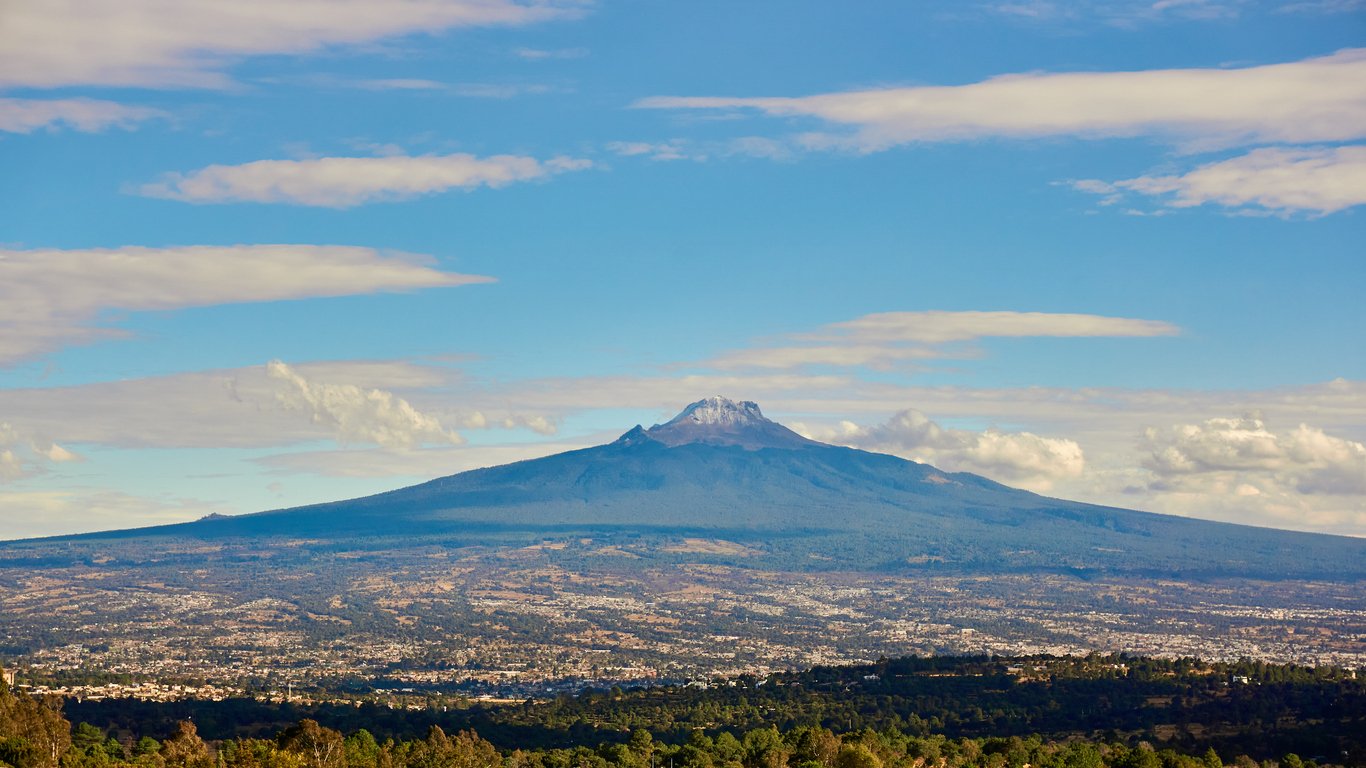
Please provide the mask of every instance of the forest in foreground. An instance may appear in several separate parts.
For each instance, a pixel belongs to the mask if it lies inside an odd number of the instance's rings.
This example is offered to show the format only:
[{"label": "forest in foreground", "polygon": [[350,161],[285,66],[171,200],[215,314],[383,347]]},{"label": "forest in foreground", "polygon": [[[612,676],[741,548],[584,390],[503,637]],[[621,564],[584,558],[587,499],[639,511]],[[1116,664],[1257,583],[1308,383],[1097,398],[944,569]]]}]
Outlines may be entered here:
[{"label": "forest in foreground", "polygon": [[22,691],[0,691],[0,765],[16,768],[607,768],[991,768],[1284,766],[1366,765],[1366,684],[1351,670],[1248,662],[1225,664],[1096,655],[1085,657],[915,657],[769,676],[735,678],[678,686],[583,691],[549,700],[497,705],[436,699],[394,708],[362,700],[272,703],[249,699],[174,702],[41,700]]}]

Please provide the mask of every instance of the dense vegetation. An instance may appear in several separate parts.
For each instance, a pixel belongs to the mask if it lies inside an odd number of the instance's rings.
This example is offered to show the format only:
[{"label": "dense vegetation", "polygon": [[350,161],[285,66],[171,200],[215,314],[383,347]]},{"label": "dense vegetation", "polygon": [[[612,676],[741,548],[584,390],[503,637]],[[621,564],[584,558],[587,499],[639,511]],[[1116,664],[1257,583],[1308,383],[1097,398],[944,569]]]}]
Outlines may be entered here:
[{"label": "dense vegetation", "polygon": [[906,658],[853,667],[826,667],[761,679],[748,676],[701,686],[590,690],[544,702],[496,706],[431,698],[423,710],[398,709],[372,704],[273,705],[248,699],[219,702],[67,702],[65,713],[22,695],[0,693],[0,762],[19,768],[113,768],[128,763],[147,768],[654,768],[852,768],[1101,766],[1183,768],[1268,761],[1291,767],[1304,763],[1366,765],[1366,684],[1344,669],[1092,656],[1084,658]]}]

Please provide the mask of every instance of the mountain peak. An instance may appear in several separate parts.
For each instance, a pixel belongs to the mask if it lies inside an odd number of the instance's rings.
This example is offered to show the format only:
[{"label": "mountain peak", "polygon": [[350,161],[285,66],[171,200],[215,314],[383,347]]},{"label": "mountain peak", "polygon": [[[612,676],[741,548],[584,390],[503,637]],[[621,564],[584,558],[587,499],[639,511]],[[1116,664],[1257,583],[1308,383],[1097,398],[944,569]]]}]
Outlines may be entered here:
[{"label": "mountain peak", "polygon": [[757,403],[750,401],[734,401],[718,395],[691,403],[672,419],[664,424],[638,431],[639,427],[623,436],[622,441],[632,444],[648,439],[670,446],[675,446],[694,443],[739,446],[751,451],[766,448],[800,448],[815,444],[784,426],[770,420],[763,415]]},{"label": "mountain peak", "polygon": [[666,427],[683,423],[722,425],[749,425],[763,423],[773,423],[764,417],[757,403],[750,401],[737,402],[721,396],[712,396],[692,403],[671,420],[664,425]]}]

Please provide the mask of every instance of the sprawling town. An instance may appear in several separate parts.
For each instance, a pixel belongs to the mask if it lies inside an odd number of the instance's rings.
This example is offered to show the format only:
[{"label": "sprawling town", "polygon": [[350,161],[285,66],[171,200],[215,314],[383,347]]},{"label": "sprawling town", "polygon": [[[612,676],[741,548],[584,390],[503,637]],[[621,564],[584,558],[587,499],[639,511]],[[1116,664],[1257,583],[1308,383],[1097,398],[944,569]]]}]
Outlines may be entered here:
[{"label": "sprawling town", "polygon": [[[396,571],[362,568],[340,582],[297,586],[297,597],[282,590],[227,591],[192,577],[139,583],[118,571],[76,566],[18,575],[0,594],[0,664],[18,672],[18,684],[79,697],[212,698],[242,692],[266,698],[321,691],[444,691],[491,697],[545,696],[591,684],[686,682],[742,673],[756,674],[914,654],[1082,654],[1093,651],[1218,660],[1248,659],[1353,668],[1366,667],[1366,613],[1352,584],[1229,581],[1197,582],[1081,578],[1055,574],[911,576],[769,571],[702,562],[666,569],[637,567],[627,551],[602,547],[603,566],[573,568],[542,559],[530,564],[504,552],[435,558]],[[738,545],[714,540],[711,549]]]}]

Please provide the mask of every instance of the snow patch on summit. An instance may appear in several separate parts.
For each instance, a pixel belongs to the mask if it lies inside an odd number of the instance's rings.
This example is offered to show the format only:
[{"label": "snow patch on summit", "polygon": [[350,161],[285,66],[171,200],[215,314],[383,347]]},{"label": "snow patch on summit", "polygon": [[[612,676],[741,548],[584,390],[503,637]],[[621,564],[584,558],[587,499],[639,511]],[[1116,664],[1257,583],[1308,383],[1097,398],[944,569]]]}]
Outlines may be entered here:
[{"label": "snow patch on summit", "polygon": [[713,396],[690,404],[678,415],[663,426],[667,427],[683,423],[729,426],[740,426],[771,422],[764,417],[757,403],[750,401],[736,402],[720,396]]},{"label": "snow patch on summit", "polygon": [[653,441],[670,447],[689,444],[737,446],[750,450],[769,448],[803,448],[816,444],[785,427],[764,417],[757,403],[750,401],[737,402],[720,396],[713,396],[693,403],[668,422],[643,431],[633,430],[617,441],[626,445],[636,445],[646,441]]}]

